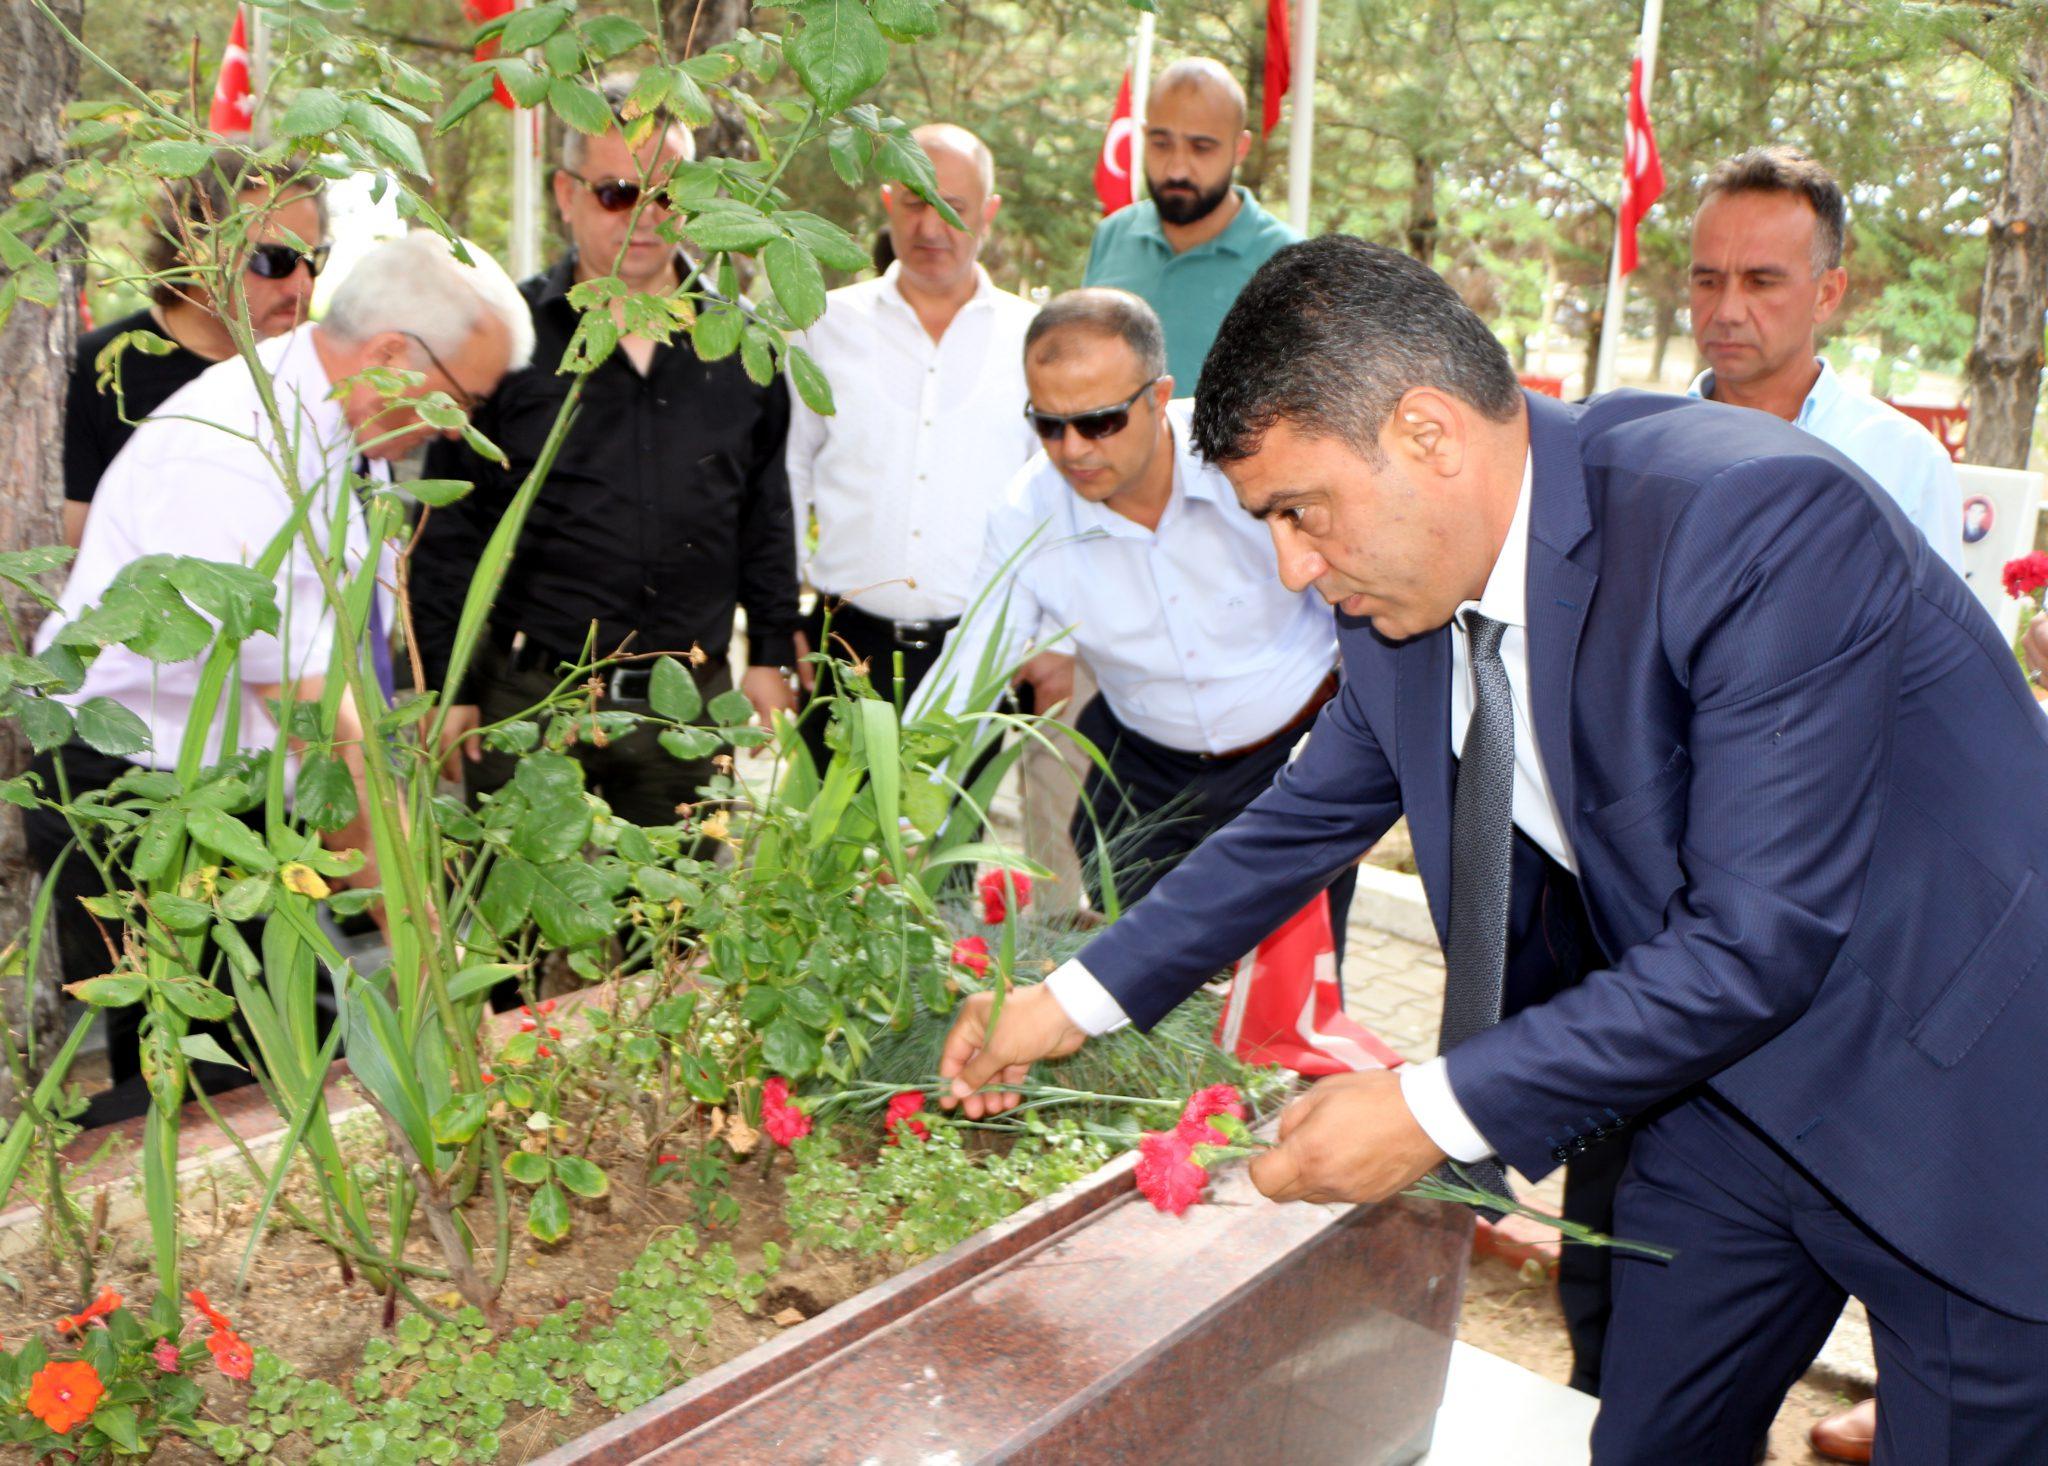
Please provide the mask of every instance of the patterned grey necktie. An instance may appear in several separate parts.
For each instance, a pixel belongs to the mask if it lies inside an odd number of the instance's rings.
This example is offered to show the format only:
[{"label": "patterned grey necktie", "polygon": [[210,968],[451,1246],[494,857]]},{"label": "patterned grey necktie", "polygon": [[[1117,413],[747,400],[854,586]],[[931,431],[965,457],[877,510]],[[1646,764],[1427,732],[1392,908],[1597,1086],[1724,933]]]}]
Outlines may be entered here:
[{"label": "patterned grey necktie", "polygon": [[[1506,625],[1472,611],[1466,618],[1468,652],[1475,688],[1471,717],[1460,754],[1452,812],[1450,916],[1440,1054],[1501,1020],[1512,844],[1514,733],[1511,693],[1500,649]],[[1511,1196],[1502,1167],[1495,1159],[1464,1165],[1465,1173],[1480,1186]]]}]

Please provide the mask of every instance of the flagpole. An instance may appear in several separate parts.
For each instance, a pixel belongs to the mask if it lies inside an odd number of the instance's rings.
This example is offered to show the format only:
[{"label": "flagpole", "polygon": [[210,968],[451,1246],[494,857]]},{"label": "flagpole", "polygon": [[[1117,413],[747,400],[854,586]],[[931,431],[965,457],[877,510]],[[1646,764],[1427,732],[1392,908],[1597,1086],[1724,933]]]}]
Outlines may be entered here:
[{"label": "flagpole", "polygon": [[[508,252],[509,272],[515,280],[524,280],[539,273],[541,228],[541,143],[543,131],[540,110],[523,106],[514,108],[510,117],[512,165],[510,225]],[[515,9],[531,8],[532,0],[516,0]]]},{"label": "flagpole", "polygon": [[[1606,299],[1602,320],[1601,337],[1591,392],[1604,392],[1615,387],[1626,294],[1626,278],[1621,271],[1622,210],[1617,207],[1615,233],[1611,253]],[[1642,25],[1636,53],[1642,63],[1642,97],[1647,114],[1654,77],[1658,36],[1661,26],[1662,0],[1646,0]],[[1624,163],[1624,196],[1629,187]],[[1625,136],[1628,111],[1624,105]]]},{"label": "flagpole", "polygon": [[1308,234],[1313,166],[1314,103],[1319,17],[1319,0],[1299,0],[1293,38],[1290,89],[1294,98],[1289,140],[1289,222],[1299,233]]},{"label": "flagpole", "polygon": [[1134,203],[1146,196],[1147,188],[1143,164],[1145,148],[1145,132],[1156,22],[1154,12],[1140,12],[1134,44],[1132,71],[1131,197]]}]

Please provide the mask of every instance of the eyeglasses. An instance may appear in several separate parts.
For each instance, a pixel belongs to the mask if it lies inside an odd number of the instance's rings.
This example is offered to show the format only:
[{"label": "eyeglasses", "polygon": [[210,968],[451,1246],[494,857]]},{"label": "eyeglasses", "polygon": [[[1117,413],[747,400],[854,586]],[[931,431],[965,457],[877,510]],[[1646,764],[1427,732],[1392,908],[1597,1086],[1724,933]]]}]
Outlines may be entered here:
[{"label": "eyeglasses", "polygon": [[568,177],[590,191],[599,207],[608,212],[616,213],[630,210],[639,200],[644,190],[638,181],[620,178],[595,180],[586,179],[569,172]]},{"label": "eyeglasses", "polygon": [[1069,426],[1085,440],[1095,441],[1120,433],[1128,426],[1132,407],[1161,378],[1155,377],[1142,384],[1130,397],[1118,404],[1081,413],[1064,415],[1041,412],[1027,401],[1023,411],[1040,440],[1053,441],[1063,438]]},{"label": "eyeglasses", "polygon": [[464,388],[429,345],[422,337],[411,331],[399,332],[418,345],[428,357],[430,362],[448,382],[451,394],[465,413],[474,414],[482,400]]},{"label": "eyeglasses", "polygon": [[249,273],[268,280],[285,280],[295,272],[302,261],[306,264],[311,278],[317,278],[329,258],[331,247],[325,243],[307,252],[284,244],[259,244],[252,247],[246,266]]}]

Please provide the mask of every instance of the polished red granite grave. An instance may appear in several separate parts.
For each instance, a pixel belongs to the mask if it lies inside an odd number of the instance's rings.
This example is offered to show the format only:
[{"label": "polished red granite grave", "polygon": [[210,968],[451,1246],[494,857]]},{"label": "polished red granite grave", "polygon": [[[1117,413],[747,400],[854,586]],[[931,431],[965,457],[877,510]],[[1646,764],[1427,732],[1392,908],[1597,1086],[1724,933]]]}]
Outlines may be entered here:
[{"label": "polished red granite grave", "polygon": [[1258,1196],[1240,1167],[1221,1175],[1210,1200],[1177,1219],[1157,1213],[1130,1189],[1129,1159],[544,1458],[544,1466],[575,1462],[888,1466],[1269,1461],[1294,1466],[1412,1462],[1424,1452],[1443,1388],[1472,1238],[1472,1215],[1461,1208],[1404,1201],[1373,1207],[1274,1206]]}]

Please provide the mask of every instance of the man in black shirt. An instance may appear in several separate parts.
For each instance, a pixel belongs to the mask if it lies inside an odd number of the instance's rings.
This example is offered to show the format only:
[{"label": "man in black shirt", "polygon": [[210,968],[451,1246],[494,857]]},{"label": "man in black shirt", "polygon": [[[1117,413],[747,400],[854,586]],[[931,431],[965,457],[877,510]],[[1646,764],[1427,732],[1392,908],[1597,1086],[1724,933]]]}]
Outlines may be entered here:
[{"label": "man in black shirt", "polygon": [[[289,164],[274,171],[254,171],[240,154],[224,149],[206,170],[174,186],[150,222],[143,264],[154,277],[149,307],[80,336],[68,385],[64,448],[66,542],[75,548],[81,543],[86,516],[99,481],[138,423],[211,365],[234,354],[229,330],[206,288],[182,276],[192,233],[236,210],[260,210],[250,223],[239,300],[229,306],[245,309],[254,336],[263,340],[296,328],[307,316],[317,274],[326,257],[327,209],[316,177],[305,177]],[[131,348],[119,357],[117,382],[99,390],[97,361],[101,351],[122,334],[140,329],[169,340],[172,349],[162,357]],[[292,181],[273,199],[273,189],[287,178]]]},{"label": "man in black shirt", "polygon": [[[594,622],[597,654],[706,653],[695,673],[706,699],[732,687],[728,656],[736,605],[747,610],[750,664],[740,686],[764,722],[795,707],[790,675],[798,617],[792,515],[783,458],[790,409],[783,384],[754,385],[735,358],[701,362],[685,337],[668,346],[628,333],[583,389],[578,416],[524,525],[482,645],[445,723],[447,748],[460,745],[471,795],[503,787],[517,762],[465,735],[531,707],[557,685],[560,663],[576,661]],[[412,564],[414,622],[429,686],[443,687],[460,611],[483,546],[539,454],[573,379],[555,371],[578,320],[567,294],[577,282],[612,271],[634,292],[672,292],[688,264],[655,231],[668,212],[657,204],[632,212],[643,180],[659,181],[688,156],[689,134],[674,126],[631,148],[617,130],[593,138],[570,133],[554,181],[555,200],[575,248],[549,271],[521,286],[535,317],[534,366],[511,375],[474,419],[480,430],[507,453],[511,467],[500,470],[460,444],[435,444],[427,475],[473,481],[477,489],[453,505],[429,511]],[[644,825],[669,824],[710,778],[710,761],[680,762],[641,729],[602,748],[577,744],[592,785],[621,817]],[[621,661],[607,676],[599,707],[644,712],[651,659]],[[630,91],[630,80],[605,88],[616,112]]]}]

